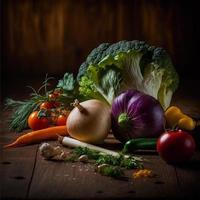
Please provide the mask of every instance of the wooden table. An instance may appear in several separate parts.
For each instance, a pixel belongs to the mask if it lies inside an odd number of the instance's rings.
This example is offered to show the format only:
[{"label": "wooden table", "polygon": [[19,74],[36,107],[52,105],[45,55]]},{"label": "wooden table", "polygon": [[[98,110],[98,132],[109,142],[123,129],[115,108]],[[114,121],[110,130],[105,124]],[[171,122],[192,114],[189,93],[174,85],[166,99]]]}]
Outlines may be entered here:
[{"label": "wooden table", "polygon": [[[182,166],[174,166],[166,164],[154,151],[141,155],[149,161],[144,163],[145,167],[152,170],[157,175],[153,178],[146,178],[132,179],[133,170],[126,170],[124,179],[118,179],[102,176],[94,171],[94,166],[90,164],[76,163],[55,162],[44,160],[40,155],[38,150],[39,144],[18,148],[5,150],[1,150],[0,164],[1,168],[0,184],[1,190],[1,199],[87,199],[138,199],[183,198],[187,197],[200,199],[200,153],[198,150],[191,162]],[[173,98],[173,103],[180,106],[185,111],[195,117],[199,117],[200,104],[199,98],[194,98],[191,96],[186,96],[183,99],[180,93]],[[1,141],[1,145],[8,143],[16,138],[19,134],[9,132],[5,123],[8,113],[3,112],[1,123],[1,132],[0,137]],[[120,149],[120,144],[110,135],[104,146],[111,149]],[[52,144],[56,145],[59,143],[51,141]],[[189,110],[188,104],[192,105]]]}]

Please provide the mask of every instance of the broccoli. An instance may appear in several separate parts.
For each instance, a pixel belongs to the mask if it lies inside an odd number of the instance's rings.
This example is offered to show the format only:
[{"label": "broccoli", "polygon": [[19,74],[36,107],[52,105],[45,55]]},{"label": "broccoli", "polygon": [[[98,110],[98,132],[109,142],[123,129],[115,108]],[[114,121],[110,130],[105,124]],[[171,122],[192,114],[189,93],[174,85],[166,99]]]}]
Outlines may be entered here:
[{"label": "broccoli", "polygon": [[113,44],[105,43],[94,49],[88,56],[85,62],[81,65],[77,76],[77,80],[79,83],[79,90],[81,95],[84,95],[88,98],[94,98],[102,100],[110,104],[112,104],[113,99],[122,91],[132,88],[136,89],[150,95],[159,100],[159,101],[165,110],[170,104],[173,93],[177,89],[179,82],[179,78],[170,58],[170,57],[163,48],[151,46],[143,41],[133,40],[135,41],[122,41]]},{"label": "broccoli", "polygon": [[102,44],[97,47],[98,48],[93,49],[91,53],[88,56],[85,62],[82,63],[79,69],[79,73],[78,74],[77,79],[80,80],[80,77],[85,74],[86,71],[89,64],[90,63],[98,63],[101,59],[102,58],[106,55],[105,52],[105,50],[111,45],[108,43],[102,43]]}]

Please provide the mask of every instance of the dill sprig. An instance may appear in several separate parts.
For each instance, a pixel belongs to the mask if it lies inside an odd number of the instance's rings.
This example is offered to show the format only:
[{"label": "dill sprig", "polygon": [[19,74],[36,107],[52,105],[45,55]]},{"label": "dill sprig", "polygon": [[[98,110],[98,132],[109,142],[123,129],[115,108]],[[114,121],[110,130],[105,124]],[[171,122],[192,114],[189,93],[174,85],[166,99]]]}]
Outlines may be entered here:
[{"label": "dill sprig", "polygon": [[8,98],[6,101],[6,106],[7,106],[13,109],[13,111],[9,119],[9,129],[14,131],[19,132],[27,128],[27,123],[28,117],[33,111],[37,110],[38,106],[38,102],[34,101],[33,99],[22,101],[16,101]]},{"label": "dill sprig", "polygon": [[[28,118],[31,113],[39,108],[40,103],[45,101],[48,100],[48,95],[50,91],[46,90],[49,85],[48,81],[53,78],[51,77],[47,77],[47,74],[45,80],[40,88],[39,88],[37,92],[33,87],[29,86],[27,87],[31,88],[32,92],[30,95],[30,99],[29,99],[22,101],[18,101],[8,98],[7,98],[5,103],[6,109],[11,109],[12,111],[11,115],[8,121],[9,123],[9,129],[13,131],[19,132],[27,128],[28,126]],[[43,89],[44,89],[44,95],[40,94]]]}]

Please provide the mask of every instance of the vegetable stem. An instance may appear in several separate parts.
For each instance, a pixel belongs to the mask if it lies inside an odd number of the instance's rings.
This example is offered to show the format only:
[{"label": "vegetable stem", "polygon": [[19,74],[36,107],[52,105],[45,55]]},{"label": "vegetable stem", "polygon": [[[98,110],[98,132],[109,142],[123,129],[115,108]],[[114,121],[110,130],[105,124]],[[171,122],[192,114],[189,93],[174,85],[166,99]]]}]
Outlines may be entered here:
[{"label": "vegetable stem", "polygon": [[118,122],[119,126],[123,128],[127,127],[127,126],[129,122],[129,115],[128,117],[127,113],[121,113],[118,118]]},{"label": "vegetable stem", "polygon": [[85,110],[83,106],[81,106],[79,101],[77,100],[79,99],[75,99],[75,100],[71,105],[78,108],[80,112],[83,112]]},{"label": "vegetable stem", "polygon": [[[58,139],[58,140],[62,145],[74,148],[77,147],[85,147],[89,149],[97,151],[103,153],[114,156],[115,157],[119,157],[120,155],[120,153],[113,151],[100,147],[93,145],[83,142],[77,140],[72,138],[59,136]],[[135,157],[135,155],[133,158],[138,161],[142,161],[143,160],[139,157]],[[130,157],[127,155],[125,155],[126,158],[126,156]]]},{"label": "vegetable stem", "polygon": [[118,153],[114,151],[108,150],[97,146],[82,142],[72,138],[59,136],[58,140],[64,145],[70,147],[79,147],[77,146],[83,147],[87,147],[87,148],[95,150],[101,152],[114,156],[119,156],[119,153]]}]

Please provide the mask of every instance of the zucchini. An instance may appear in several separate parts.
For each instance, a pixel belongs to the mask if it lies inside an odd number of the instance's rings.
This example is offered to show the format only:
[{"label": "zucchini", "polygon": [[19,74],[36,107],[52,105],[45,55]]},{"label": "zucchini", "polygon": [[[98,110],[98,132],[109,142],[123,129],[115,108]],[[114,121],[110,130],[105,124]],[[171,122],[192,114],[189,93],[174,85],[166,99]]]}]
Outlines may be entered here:
[{"label": "zucchini", "polygon": [[157,138],[135,138],[137,139],[132,139],[126,142],[123,148],[122,152],[125,153],[132,153],[137,150],[155,150],[156,148]]}]

